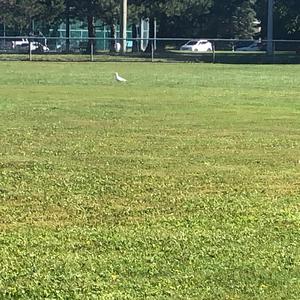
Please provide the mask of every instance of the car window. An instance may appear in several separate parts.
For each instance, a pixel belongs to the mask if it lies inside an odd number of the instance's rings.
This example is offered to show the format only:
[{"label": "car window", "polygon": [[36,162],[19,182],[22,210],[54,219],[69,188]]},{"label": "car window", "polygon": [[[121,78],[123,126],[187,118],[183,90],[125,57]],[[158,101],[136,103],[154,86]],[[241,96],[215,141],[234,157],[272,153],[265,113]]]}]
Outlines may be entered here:
[{"label": "car window", "polygon": [[197,43],[197,41],[190,41],[186,44],[189,45],[196,45]]}]

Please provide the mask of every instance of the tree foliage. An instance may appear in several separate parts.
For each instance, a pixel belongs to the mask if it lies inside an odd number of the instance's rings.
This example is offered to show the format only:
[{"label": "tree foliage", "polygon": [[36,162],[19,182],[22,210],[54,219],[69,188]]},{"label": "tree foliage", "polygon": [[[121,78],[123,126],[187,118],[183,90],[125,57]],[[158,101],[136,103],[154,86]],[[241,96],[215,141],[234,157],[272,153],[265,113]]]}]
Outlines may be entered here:
[{"label": "tree foliage", "polygon": [[23,34],[28,34],[32,28],[33,22],[38,22],[41,26],[45,27],[49,27],[61,19],[61,15],[64,10],[64,0],[0,0],[0,19],[7,24],[6,25],[14,28],[16,32]]},{"label": "tree foliage", "polygon": [[[160,37],[202,37],[239,38],[249,38],[253,36],[255,27],[254,22],[256,18],[262,21],[263,38],[266,32],[267,16],[267,0],[150,0],[129,0],[129,20],[131,24],[137,24],[141,17],[156,18]],[[120,0],[0,0],[0,22],[5,22],[7,26],[13,27],[16,32],[25,34],[29,32],[34,21],[50,28],[54,24],[65,21],[67,6],[72,8],[72,17],[85,21],[88,25],[90,38],[95,36],[95,20],[100,20],[105,24],[109,25],[112,30],[116,24],[120,24]],[[274,29],[275,38],[285,38],[289,37],[300,38],[300,9],[299,0],[275,0]]]},{"label": "tree foliage", "polygon": [[[299,0],[275,0],[274,3],[274,38],[279,39],[300,39],[300,5]],[[262,22],[262,31],[263,37],[266,37],[267,27],[267,12],[268,0],[257,0],[256,6],[256,10],[259,18]]]}]

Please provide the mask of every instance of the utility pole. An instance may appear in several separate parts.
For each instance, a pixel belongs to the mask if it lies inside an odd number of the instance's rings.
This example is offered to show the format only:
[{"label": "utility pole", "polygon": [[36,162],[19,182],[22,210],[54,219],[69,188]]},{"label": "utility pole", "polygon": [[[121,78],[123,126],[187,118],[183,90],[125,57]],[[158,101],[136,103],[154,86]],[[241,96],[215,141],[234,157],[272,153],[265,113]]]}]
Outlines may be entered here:
[{"label": "utility pole", "polygon": [[273,45],[273,14],[274,0],[268,0],[268,20],[267,37],[267,52],[269,55],[273,55],[273,50],[274,52]]},{"label": "utility pole", "polygon": [[121,0],[121,26],[120,30],[121,42],[122,53],[126,53],[126,47],[127,29],[127,0]]}]

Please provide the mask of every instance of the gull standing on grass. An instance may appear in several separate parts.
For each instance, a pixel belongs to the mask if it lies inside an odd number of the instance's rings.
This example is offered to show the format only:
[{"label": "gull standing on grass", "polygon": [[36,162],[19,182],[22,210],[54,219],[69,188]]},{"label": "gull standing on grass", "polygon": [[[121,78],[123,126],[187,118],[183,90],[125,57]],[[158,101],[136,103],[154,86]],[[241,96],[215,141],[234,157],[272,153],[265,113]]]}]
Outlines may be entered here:
[{"label": "gull standing on grass", "polygon": [[119,75],[116,71],[115,76],[116,81],[122,82],[126,82],[128,81],[120,76]]}]

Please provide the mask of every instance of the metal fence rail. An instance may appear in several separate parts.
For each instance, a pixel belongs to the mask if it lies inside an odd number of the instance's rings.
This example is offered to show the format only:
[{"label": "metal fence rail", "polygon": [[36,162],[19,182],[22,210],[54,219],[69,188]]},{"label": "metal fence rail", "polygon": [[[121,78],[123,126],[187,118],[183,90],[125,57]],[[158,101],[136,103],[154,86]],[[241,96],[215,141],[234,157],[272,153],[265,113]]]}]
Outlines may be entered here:
[{"label": "metal fence rail", "polygon": [[213,39],[177,38],[136,39],[132,38],[126,40],[126,52],[124,53],[121,48],[121,39],[107,38],[69,38],[22,36],[14,37],[2,36],[0,39],[0,60],[56,61],[140,61],[163,62],[200,62],[223,63],[300,63],[300,40],[272,40],[273,50],[273,54],[267,53],[268,40]]}]

